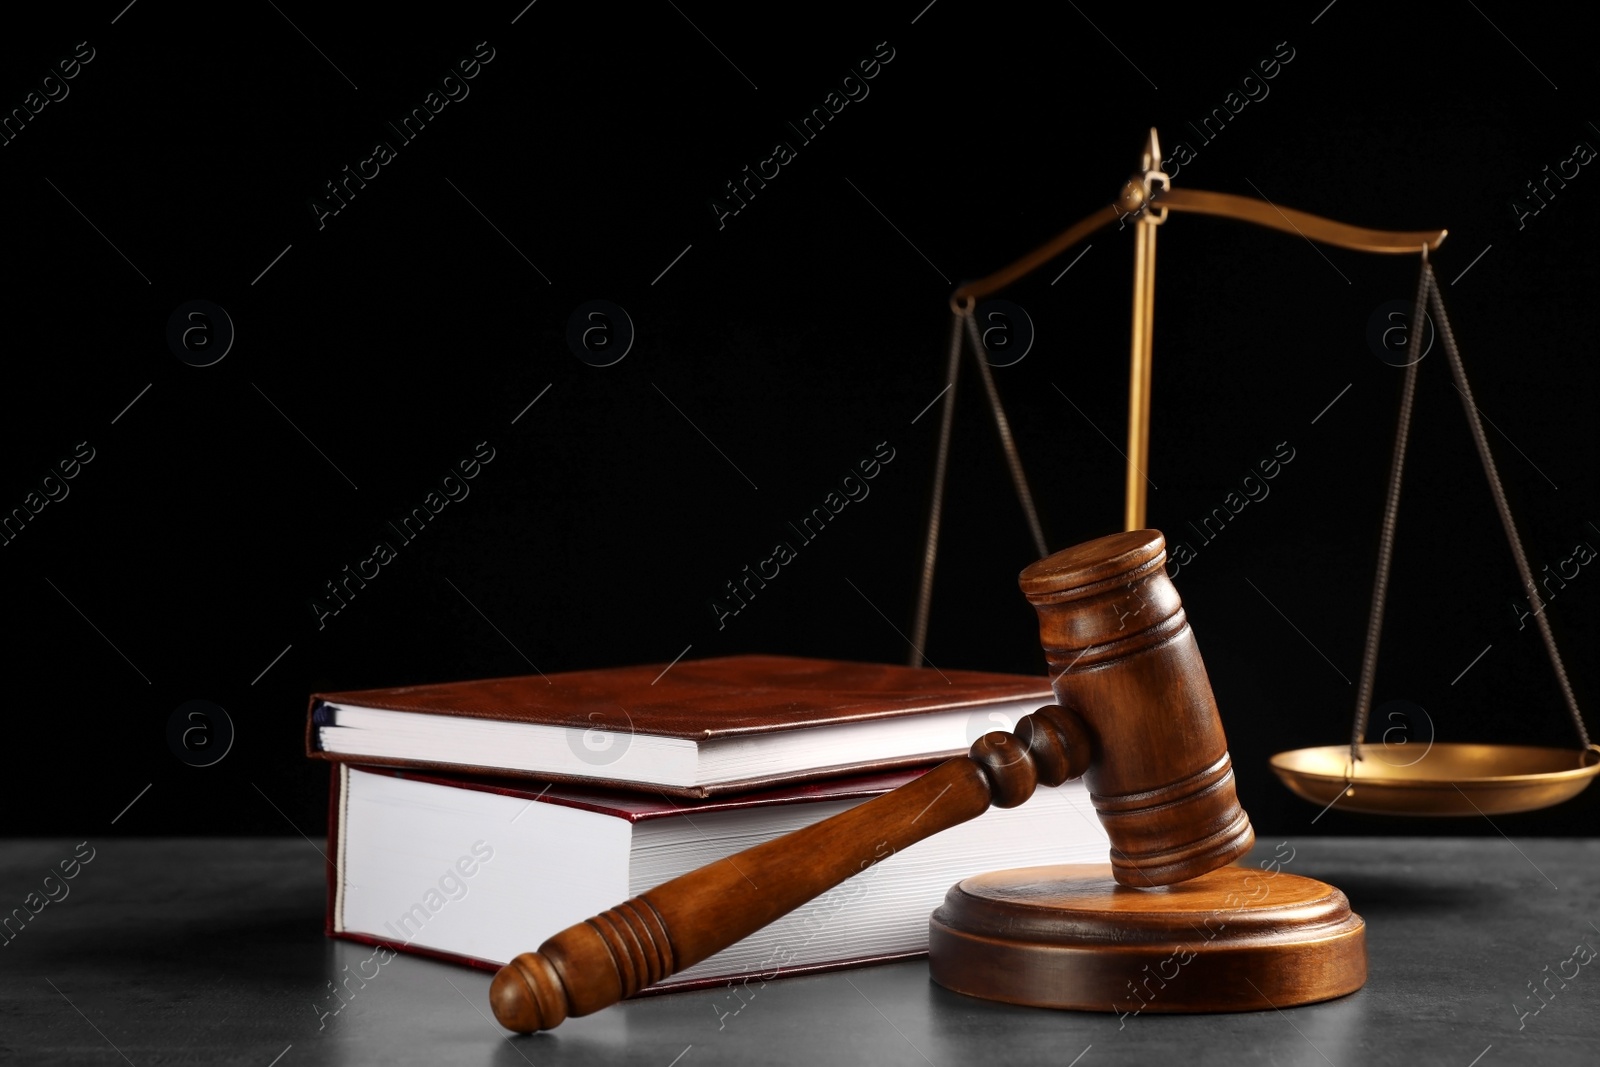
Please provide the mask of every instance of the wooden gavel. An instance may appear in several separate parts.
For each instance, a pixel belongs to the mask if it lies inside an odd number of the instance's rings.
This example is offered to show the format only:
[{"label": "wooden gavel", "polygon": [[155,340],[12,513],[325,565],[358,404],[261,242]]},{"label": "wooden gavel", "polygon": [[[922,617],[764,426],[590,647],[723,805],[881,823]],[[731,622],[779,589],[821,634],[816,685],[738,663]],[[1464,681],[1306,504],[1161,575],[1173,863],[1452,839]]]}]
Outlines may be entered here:
[{"label": "wooden gavel", "polygon": [[966,756],[953,758],[908,784],[824,821],[692,871],[551,937],[536,952],[522,953],[498,972],[489,991],[494,1014],[503,1026],[518,1033],[552,1029],[568,1017],[596,1012],[722,950],[893,853],[995,807],[1013,807],[1026,801],[1040,784],[1054,786],[1082,774],[1110,841],[1113,875],[1122,886],[1152,888],[1197,877],[1236,860],[1251,848],[1255,836],[1235,794],[1232,769],[1211,686],[1176,590],[1166,575],[1164,541],[1158,531],[1114,534],[1049,556],[1023,570],[1019,584],[1039,615],[1041,637],[1058,703],[1022,718],[1013,733],[993,732],[979,739]]}]

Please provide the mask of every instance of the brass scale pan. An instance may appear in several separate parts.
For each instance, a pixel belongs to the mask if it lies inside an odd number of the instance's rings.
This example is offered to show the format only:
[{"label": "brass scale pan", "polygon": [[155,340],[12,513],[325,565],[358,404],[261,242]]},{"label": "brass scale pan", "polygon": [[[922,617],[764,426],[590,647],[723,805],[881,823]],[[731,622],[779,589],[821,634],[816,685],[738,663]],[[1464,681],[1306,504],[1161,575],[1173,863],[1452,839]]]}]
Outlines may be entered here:
[{"label": "brass scale pan", "polygon": [[1270,759],[1274,771],[1292,792],[1318,806],[1365,813],[1441,816],[1505,814],[1539,809],[1563,802],[1583,791],[1600,772],[1600,745],[1585,750],[1498,744],[1435,743],[1419,759],[1406,756],[1402,748],[1368,744],[1359,746],[1363,759],[1353,763],[1349,745],[1313,747],[1280,753]]}]

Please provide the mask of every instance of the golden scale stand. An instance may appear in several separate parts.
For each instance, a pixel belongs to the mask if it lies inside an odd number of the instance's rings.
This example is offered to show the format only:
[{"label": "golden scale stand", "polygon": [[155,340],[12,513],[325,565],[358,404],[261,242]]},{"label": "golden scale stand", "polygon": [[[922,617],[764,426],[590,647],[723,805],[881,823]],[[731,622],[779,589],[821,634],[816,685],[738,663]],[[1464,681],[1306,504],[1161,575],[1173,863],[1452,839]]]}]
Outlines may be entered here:
[{"label": "golden scale stand", "polygon": [[[1040,557],[1048,553],[1041,526],[981,344],[973,313],[977,301],[997,293],[1119,219],[1134,221],[1135,254],[1126,475],[1125,530],[1144,528],[1148,458],[1156,236],[1171,211],[1236,219],[1346,249],[1379,254],[1420,254],[1421,268],[1412,322],[1420,322],[1427,306],[1438,320],[1437,330],[1522,583],[1530,598],[1538,592],[1499,478],[1428,257],[1445,239],[1446,230],[1398,232],[1360,228],[1249,197],[1173,187],[1159,167],[1160,152],[1156,129],[1151,128],[1137,174],[1125,184],[1115,202],[1076,223],[1049,242],[989,277],[960,286],[951,297],[953,320],[947,379],[918,602],[913,624],[911,665],[918,665],[926,637],[963,333],[985,388],[1015,487]],[[1600,772],[1600,748],[1590,740],[1544,612],[1533,614],[1580,742],[1577,750],[1504,744],[1433,743],[1424,757],[1401,767],[1377,757],[1377,748],[1365,742],[1419,359],[1406,367],[1351,743],[1281,752],[1270,761],[1279,778],[1296,794],[1321,807],[1394,815],[1481,815],[1527,811],[1554,805],[1579,794]]]}]

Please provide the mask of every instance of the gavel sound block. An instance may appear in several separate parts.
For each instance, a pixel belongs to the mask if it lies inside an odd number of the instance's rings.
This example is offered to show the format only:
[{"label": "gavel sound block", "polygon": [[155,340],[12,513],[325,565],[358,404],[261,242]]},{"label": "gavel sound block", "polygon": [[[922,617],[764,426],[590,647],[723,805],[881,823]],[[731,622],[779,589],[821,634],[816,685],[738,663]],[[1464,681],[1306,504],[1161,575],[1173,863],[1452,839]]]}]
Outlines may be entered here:
[{"label": "gavel sound block", "polygon": [[1022,804],[1040,783],[1051,786],[1082,775],[1111,843],[1111,864],[1029,868],[975,876],[957,884],[930,920],[930,975],[959,993],[1022,1004],[1126,1013],[1252,1010],[1309,1003],[1351,993],[1366,981],[1364,925],[1338,889],[1293,874],[1229,866],[1253,846],[1253,831],[1236,798],[1226,742],[1203,663],[1175,589],[1166,575],[1164,541],[1157,531],[1136,531],[1105,537],[1053,555],[1026,568],[1019,581],[1037,613],[1058,703],[1023,718],[1011,734],[995,732],[915,781],[830,819],[681,876],[554,936],[500,969],[491,986],[491,1005],[502,1026],[521,1032],[552,1029],[566,1018],[595,1012],[718,952],[900,849],[988,810]]}]

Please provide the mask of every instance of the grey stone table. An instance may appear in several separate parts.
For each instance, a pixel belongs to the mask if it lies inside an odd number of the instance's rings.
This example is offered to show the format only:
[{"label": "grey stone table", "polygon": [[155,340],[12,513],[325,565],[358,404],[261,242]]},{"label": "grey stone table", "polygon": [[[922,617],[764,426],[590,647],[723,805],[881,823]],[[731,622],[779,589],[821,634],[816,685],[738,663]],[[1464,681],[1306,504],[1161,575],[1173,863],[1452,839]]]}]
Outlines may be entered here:
[{"label": "grey stone table", "polygon": [[[921,960],[770,982],[745,1003],[712,990],[640,999],[533,1037],[508,1037],[488,1016],[486,973],[403,956],[389,962],[336,1014],[327,982],[372,954],[364,947],[322,937],[323,860],[304,839],[204,840],[13,841],[0,846],[0,913],[54,895],[24,927],[0,935],[0,1064],[187,1064],[298,1067],[311,1064],[634,1064],[656,1067],[701,1067],[707,1064],[1049,1064],[1058,1067],[1139,1064],[1475,1065],[1600,1063],[1600,963],[1568,963],[1580,941],[1600,948],[1600,841],[1476,839],[1299,839],[1289,869],[1339,885],[1367,921],[1371,976],[1365,989],[1334,1002],[1281,1011],[1202,1016],[1117,1015],[1024,1009],[961,997],[932,984]],[[70,882],[44,881],[51,869],[93,849]]]}]

